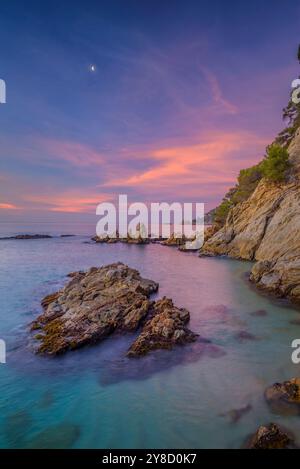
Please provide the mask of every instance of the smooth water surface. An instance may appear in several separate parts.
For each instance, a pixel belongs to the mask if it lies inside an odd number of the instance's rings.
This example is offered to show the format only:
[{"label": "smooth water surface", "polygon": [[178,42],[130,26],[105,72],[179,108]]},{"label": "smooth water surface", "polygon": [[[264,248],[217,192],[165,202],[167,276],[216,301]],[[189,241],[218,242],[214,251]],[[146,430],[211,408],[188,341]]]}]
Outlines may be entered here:
[{"label": "smooth water surface", "polygon": [[[0,364],[0,448],[45,447],[112,448],[239,448],[247,436],[261,424],[273,421],[283,424],[295,433],[300,445],[300,418],[296,416],[283,417],[271,413],[262,394],[267,385],[299,374],[299,367],[291,363],[291,341],[300,336],[300,326],[289,323],[300,317],[299,312],[282,302],[272,300],[260,294],[247,282],[246,275],[252,264],[221,258],[199,258],[196,253],[180,253],[176,249],[153,244],[143,246],[92,244],[87,236],[80,235],[75,237],[34,240],[0,240],[0,288],[1,310],[0,337],[7,342],[7,364]],[[138,269],[144,276],[160,282],[158,297],[165,295],[171,297],[177,305],[188,308],[191,313],[190,328],[212,341],[206,346],[196,344],[171,351],[158,352],[138,360],[129,360],[124,356],[135,335],[113,336],[98,345],[71,352],[62,357],[51,359],[34,355],[31,349],[28,325],[41,311],[40,301],[45,295],[58,289],[67,281],[66,274],[73,271],[106,264],[121,261]],[[248,411],[233,423],[231,410],[247,407]]]}]

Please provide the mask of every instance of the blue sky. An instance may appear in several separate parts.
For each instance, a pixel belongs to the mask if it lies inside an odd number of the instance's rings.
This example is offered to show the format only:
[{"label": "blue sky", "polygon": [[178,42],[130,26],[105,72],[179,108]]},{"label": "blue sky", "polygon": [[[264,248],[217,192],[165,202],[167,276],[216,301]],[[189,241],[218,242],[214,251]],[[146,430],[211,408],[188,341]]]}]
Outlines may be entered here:
[{"label": "blue sky", "polygon": [[[0,106],[0,221],[24,219],[30,220],[49,219],[58,221],[65,217],[78,220],[94,216],[96,203],[115,200],[118,193],[128,193],[130,201],[183,201],[205,202],[208,210],[219,203],[225,191],[233,185],[239,169],[255,163],[262,158],[266,146],[283,126],[280,113],[288,98],[291,81],[300,73],[296,57],[300,27],[300,4],[290,1],[155,1],[103,1],[41,2],[12,0],[0,6],[0,37],[1,43],[0,76],[7,84],[7,103]],[[90,64],[95,64],[96,71],[90,71]]]}]

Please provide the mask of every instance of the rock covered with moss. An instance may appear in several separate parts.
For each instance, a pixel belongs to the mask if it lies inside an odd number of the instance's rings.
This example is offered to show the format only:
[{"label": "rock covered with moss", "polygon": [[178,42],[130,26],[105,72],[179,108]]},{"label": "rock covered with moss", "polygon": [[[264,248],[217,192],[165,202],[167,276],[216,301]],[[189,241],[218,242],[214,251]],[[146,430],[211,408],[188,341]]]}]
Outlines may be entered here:
[{"label": "rock covered with moss", "polygon": [[121,262],[98,268],[94,267],[85,272],[80,271],[70,273],[71,280],[63,289],[47,296],[41,302],[44,312],[31,324],[31,331],[37,331],[35,338],[38,344],[36,352],[51,355],[56,355],[90,344],[99,342],[115,331],[128,332],[137,330],[146,319],[150,318],[142,330],[139,343],[143,344],[143,353],[139,353],[137,344],[131,347],[131,351],[136,350],[136,353],[130,353],[129,356],[140,355],[157,348],[172,348],[173,345],[190,342],[197,336],[190,331],[185,326],[189,319],[189,311],[175,307],[170,299],[165,298],[156,302],[150,300],[149,296],[158,290],[158,284],[154,281],[142,278],[137,270],[130,268]]},{"label": "rock covered with moss", "polygon": [[48,296],[42,300],[43,312],[32,325],[33,330],[40,329],[40,333],[36,337],[39,341],[38,351],[42,353],[57,354],[91,343],[100,341],[116,330],[131,331],[137,329],[142,319],[147,315],[152,302],[147,298],[158,289],[158,283],[142,278],[137,270],[132,269],[121,263],[116,263],[107,266],[98,268],[94,267],[85,272],[76,272],[71,274],[71,281],[60,291]]}]

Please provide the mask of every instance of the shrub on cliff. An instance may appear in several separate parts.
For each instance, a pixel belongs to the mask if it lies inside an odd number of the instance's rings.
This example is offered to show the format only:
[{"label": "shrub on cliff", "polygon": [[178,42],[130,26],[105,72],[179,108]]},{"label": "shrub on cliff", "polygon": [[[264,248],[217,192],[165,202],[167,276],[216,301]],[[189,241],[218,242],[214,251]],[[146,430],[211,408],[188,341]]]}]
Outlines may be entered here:
[{"label": "shrub on cliff", "polygon": [[258,164],[249,168],[243,169],[240,172],[238,178],[238,183],[236,189],[232,195],[231,199],[234,205],[241,202],[247,200],[256,188],[260,180],[262,179],[263,175],[261,167],[261,164]]},{"label": "shrub on cliff", "polygon": [[262,172],[264,177],[268,180],[274,182],[283,182],[286,178],[287,172],[290,167],[289,157],[287,149],[275,143],[267,147],[267,153],[261,165]]},{"label": "shrub on cliff", "polygon": [[252,167],[241,170],[238,177],[238,182],[235,187],[231,188],[227,193],[223,199],[222,203],[214,210],[213,217],[213,221],[218,224],[223,225],[231,208],[235,205],[248,199],[255,189],[263,176],[261,167],[261,163]]},{"label": "shrub on cliff", "polygon": [[215,224],[223,226],[225,224],[226,220],[227,217],[230,210],[233,206],[232,202],[228,199],[224,198],[222,202],[214,211],[213,217],[213,221]]}]

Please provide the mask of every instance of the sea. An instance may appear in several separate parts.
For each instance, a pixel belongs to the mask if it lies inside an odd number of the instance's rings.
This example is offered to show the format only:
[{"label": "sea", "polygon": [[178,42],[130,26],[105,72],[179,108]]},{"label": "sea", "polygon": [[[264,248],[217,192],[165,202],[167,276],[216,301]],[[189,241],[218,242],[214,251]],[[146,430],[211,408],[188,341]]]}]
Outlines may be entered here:
[{"label": "sea", "polygon": [[[51,234],[54,238],[34,240],[0,240],[0,338],[6,342],[6,363],[0,363],[0,448],[185,448],[240,448],[259,425],[275,422],[287,428],[295,435],[296,444],[300,446],[300,418],[296,415],[280,415],[272,412],[264,398],[264,390],[271,384],[299,376],[300,366],[292,363],[292,341],[300,337],[300,311],[287,302],[264,295],[249,283],[248,276],[252,263],[220,257],[199,257],[196,252],[182,253],[175,248],[159,245],[95,244],[90,239],[95,233],[95,226],[68,224],[35,224],[27,225],[0,223],[0,237],[26,233]],[[159,291],[153,298],[170,297],[178,307],[186,307],[192,316],[188,327],[210,341],[179,347],[171,351],[158,351],[138,359],[127,359],[126,352],[136,335],[132,333],[111,336],[101,343],[51,358],[33,354],[33,336],[29,330],[30,323],[41,313],[41,298],[66,284],[68,272],[114,263],[118,261],[138,269],[143,276],[159,282]],[[71,237],[61,237],[60,234],[75,234]]]}]

